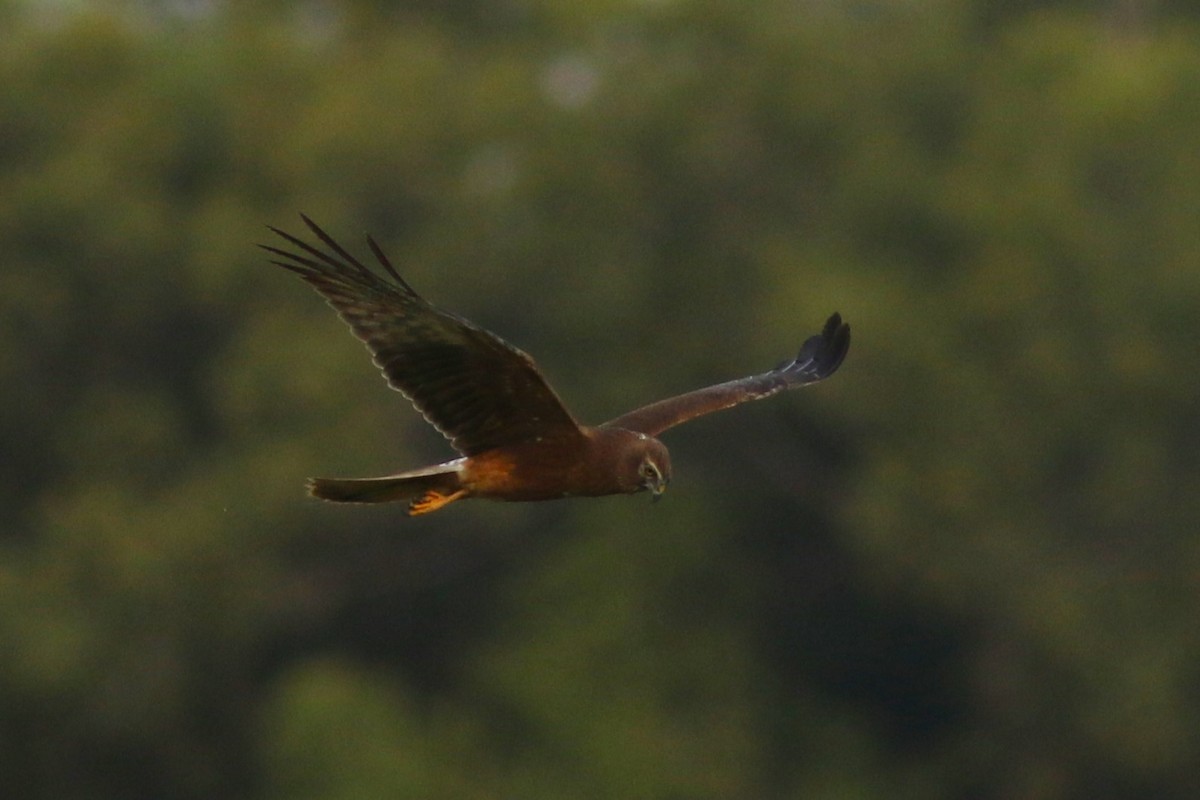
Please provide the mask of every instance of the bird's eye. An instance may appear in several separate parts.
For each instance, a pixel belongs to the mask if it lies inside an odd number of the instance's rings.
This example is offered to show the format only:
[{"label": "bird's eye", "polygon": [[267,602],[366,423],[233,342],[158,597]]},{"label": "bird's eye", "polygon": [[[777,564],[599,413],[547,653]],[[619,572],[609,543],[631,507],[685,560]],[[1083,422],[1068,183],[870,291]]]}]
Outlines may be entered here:
[{"label": "bird's eye", "polygon": [[653,478],[659,475],[658,470],[652,462],[644,461],[641,466],[640,473],[644,478]]}]

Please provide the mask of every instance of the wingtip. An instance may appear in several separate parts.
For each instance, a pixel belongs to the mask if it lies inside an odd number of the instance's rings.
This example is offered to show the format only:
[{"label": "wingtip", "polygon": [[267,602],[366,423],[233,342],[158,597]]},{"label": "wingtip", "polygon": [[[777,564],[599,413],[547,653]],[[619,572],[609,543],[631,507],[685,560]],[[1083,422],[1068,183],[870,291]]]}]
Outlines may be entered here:
[{"label": "wingtip", "polygon": [[[280,228],[270,224],[265,224],[266,229],[279,236],[290,241],[296,241],[296,237]],[[320,229],[313,220],[303,212],[299,212],[300,218],[310,230],[316,231]],[[258,245],[264,247],[266,245]]]},{"label": "wingtip", "polygon": [[[307,228],[319,239],[327,244],[331,244],[331,238],[313,219],[303,212],[299,212],[299,216]],[[334,246],[335,251],[341,249]]]},{"label": "wingtip", "polygon": [[849,324],[842,321],[841,313],[835,312],[827,321],[822,336],[822,351],[818,355],[818,363],[820,363],[822,377],[827,377],[837,370],[847,355],[850,344],[851,334],[851,328]]},{"label": "wingtip", "polygon": [[822,380],[833,374],[840,366],[848,352],[850,341],[850,326],[842,320],[840,313],[835,312],[826,321],[821,332],[805,341],[796,358],[785,369],[794,370],[806,377],[806,383]]}]

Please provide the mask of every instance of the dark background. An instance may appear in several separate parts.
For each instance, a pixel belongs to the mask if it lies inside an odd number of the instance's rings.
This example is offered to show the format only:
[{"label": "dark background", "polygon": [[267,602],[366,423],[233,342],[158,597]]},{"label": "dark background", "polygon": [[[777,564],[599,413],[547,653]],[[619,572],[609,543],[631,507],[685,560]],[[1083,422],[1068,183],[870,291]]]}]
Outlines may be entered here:
[{"label": "dark background", "polygon": [[[1194,798],[1200,790],[1200,369],[1200,17],[1192,3],[609,0],[474,2],[8,2],[0,2],[0,786],[4,798]],[[305,476],[380,474],[449,458],[450,450],[378,376],[365,352],[315,294],[256,251],[269,223],[299,232],[303,210],[361,254],[370,231],[420,292],[528,349],[579,418],[596,423],[647,401],[774,366],[837,309],[855,328],[851,355],[832,381],[670,431],[676,481],[661,504],[637,497],[521,505],[466,503],[411,521],[399,507],[332,507],[303,496]]]}]

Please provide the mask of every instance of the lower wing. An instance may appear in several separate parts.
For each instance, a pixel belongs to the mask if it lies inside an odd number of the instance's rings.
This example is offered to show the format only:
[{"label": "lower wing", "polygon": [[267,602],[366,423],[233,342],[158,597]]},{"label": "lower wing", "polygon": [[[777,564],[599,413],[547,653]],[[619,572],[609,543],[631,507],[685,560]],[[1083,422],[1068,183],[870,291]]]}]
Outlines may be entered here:
[{"label": "lower wing", "polygon": [[796,358],[768,372],[731,381],[670,398],[642,407],[605,423],[604,427],[617,427],[653,436],[686,421],[749,401],[768,397],[781,391],[821,381],[834,373],[844,360],[850,344],[850,326],[842,321],[840,314],[835,313],[827,320],[821,333],[811,337],[805,342]]}]

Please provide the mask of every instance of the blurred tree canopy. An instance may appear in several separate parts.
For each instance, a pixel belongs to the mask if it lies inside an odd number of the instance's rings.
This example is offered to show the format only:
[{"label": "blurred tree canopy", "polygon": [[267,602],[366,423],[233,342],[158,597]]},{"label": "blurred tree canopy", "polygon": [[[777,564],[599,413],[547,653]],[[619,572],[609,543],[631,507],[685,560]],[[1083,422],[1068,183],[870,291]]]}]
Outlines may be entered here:
[{"label": "blurred tree canopy", "polygon": [[[552,2],[548,0],[65,3],[0,2],[0,382],[0,785],[8,798],[785,798],[1186,798],[1200,790],[1200,409],[1195,337],[1200,301],[1200,21],[1189,2],[1103,2]],[[302,210],[357,248],[370,230],[422,293],[530,350],[580,418],[599,422],[645,401],[774,365],[835,308],[855,325],[855,347],[835,380],[668,433],[678,477],[666,503],[626,498],[531,505],[467,504],[415,521],[393,508],[334,508],[304,499],[308,474],[367,474],[428,463],[450,451],[376,374],[365,353],[314,295],[255,251],[269,224],[295,229]]]}]

